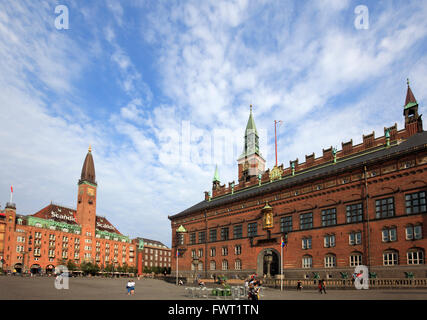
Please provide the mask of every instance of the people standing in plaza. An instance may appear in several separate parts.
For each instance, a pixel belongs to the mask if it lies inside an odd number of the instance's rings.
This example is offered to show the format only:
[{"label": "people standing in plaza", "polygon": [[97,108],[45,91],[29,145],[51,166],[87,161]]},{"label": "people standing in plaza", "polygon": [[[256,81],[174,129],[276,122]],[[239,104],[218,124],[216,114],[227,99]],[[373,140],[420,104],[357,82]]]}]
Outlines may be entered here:
[{"label": "people standing in plaza", "polygon": [[297,291],[301,291],[302,287],[302,284],[300,280],[298,280],[297,285]]}]

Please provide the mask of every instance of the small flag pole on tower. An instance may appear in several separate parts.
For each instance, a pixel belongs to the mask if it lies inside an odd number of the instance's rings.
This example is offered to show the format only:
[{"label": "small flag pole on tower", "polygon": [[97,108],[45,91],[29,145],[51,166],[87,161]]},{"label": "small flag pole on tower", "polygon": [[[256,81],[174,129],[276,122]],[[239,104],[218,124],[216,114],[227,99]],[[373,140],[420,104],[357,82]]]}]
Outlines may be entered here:
[{"label": "small flag pole on tower", "polygon": [[10,203],[13,203],[13,187],[11,184],[11,190],[10,199]]},{"label": "small flag pole on tower", "polygon": [[282,121],[280,120],[274,120],[275,128],[275,160],[276,162],[275,163],[277,168],[278,163],[277,162],[277,135],[276,124],[279,123],[279,127],[281,123],[282,125]]}]

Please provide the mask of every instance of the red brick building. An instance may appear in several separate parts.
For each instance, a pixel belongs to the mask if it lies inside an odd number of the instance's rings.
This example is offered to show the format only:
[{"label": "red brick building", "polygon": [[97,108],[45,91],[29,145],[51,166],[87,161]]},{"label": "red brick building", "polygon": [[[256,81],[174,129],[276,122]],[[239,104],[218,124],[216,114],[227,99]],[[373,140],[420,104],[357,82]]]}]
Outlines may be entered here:
[{"label": "red brick building", "polygon": [[77,209],[69,208],[52,203],[32,215],[20,215],[16,213],[16,207],[14,203],[7,203],[4,210],[0,212],[0,256],[3,260],[3,270],[29,271],[36,273],[52,272],[57,265],[61,264],[66,260],[70,260],[78,265],[83,261],[95,263],[101,267],[109,265],[116,267],[124,265],[135,266],[135,246],[128,237],[123,235],[104,217],[96,215],[96,204],[97,184],[95,178],[95,168],[90,147],[82,168],[81,178],[78,183]]},{"label": "red brick building", "polygon": [[372,277],[388,278],[427,277],[427,269],[425,265],[425,250],[427,246],[426,216],[427,160],[427,132],[423,132],[421,116],[418,112],[418,104],[408,83],[406,100],[403,108],[404,128],[398,131],[397,124],[384,129],[384,136],[376,137],[374,132],[363,136],[363,143],[354,146],[352,140],[342,143],[341,151],[334,148],[323,149],[323,156],[316,158],[314,154],[306,155],[305,162],[301,163],[297,159],[290,162],[288,168],[282,165],[264,171],[264,163],[258,143],[258,136],[251,110],[245,134],[245,148],[238,160],[238,184],[221,185],[217,170],[213,180],[212,194],[205,191],[205,200],[171,217],[173,255],[172,272],[176,270],[176,251],[179,251],[179,274],[184,275],[199,274],[206,277],[214,275],[243,276],[255,272],[261,275],[274,276],[280,273],[281,237],[286,241],[282,258],[285,278],[345,278],[353,273],[356,265],[367,265]]},{"label": "red brick building", "polygon": [[171,249],[159,241],[145,238],[137,238],[133,240],[133,242],[137,249],[137,266],[138,274],[155,271],[156,266],[160,270],[167,269],[167,271],[170,271],[171,265]]}]

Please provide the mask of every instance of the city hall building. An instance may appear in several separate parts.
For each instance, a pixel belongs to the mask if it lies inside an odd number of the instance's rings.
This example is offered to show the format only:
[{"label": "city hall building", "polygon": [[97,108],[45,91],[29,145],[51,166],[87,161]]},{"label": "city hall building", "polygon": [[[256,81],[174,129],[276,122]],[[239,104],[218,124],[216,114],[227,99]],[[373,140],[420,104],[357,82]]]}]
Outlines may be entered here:
[{"label": "city hall building", "polygon": [[426,278],[425,255],[427,244],[426,222],[427,212],[426,198],[427,184],[427,132],[423,131],[421,116],[418,112],[418,104],[408,83],[406,100],[402,110],[404,125],[403,129],[398,129],[397,124],[384,128],[384,135],[376,138],[374,132],[363,136],[363,142],[354,146],[352,140],[342,143],[341,151],[334,148],[323,149],[322,156],[306,155],[304,163],[293,159],[286,168],[282,165],[267,170],[259,147],[258,136],[252,110],[246,127],[243,153],[238,160],[238,183],[221,184],[217,170],[213,178],[212,192],[205,192],[204,200],[185,210],[169,217],[171,222],[173,254],[172,273],[176,272],[176,254],[178,250],[178,269],[180,275],[210,277],[214,275],[224,275],[230,277],[242,277],[252,273],[272,278],[280,273],[281,247],[282,236],[286,244],[283,249],[283,275],[288,279],[319,278],[349,278],[357,265],[369,266],[370,277],[387,278]]},{"label": "city hall building", "polygon": [[82,262],[90,262],[102,267],[109,265],[116,267],[124,265],[135,267],[135,246],[128,237],[123,235],[104,217],[96,215],[96,207],[97,185],[95,178],[95,168],[90,147],[83,165],[80,179],[78,183],[77,208],[69,208],[52,203],[32,215],[20,215],[16,213],[16,205],[12,203],[7,203],[4,210],[0,211],[0,267],[9,271],[40,273],[49,273],[54,271],[55,267],[69,259],[78,265]]}]

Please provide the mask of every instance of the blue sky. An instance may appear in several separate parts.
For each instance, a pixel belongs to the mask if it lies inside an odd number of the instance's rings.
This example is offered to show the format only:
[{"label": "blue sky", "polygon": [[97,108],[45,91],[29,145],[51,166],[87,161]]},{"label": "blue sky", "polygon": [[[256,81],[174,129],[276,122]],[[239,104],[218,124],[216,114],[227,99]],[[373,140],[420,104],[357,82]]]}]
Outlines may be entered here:
[{"label": "blue sky", "polygon": [[[9,198],[10,185],[14,185],[14,199],[19,214],[32,214],[52,201],[71,207],[76,205],[77,183],[88,146],[92,145],[98,184],[97,214],[105,216],[125,235],[152,238],[170,245],[171,233],[168,217],[202,200],[204,190],[210,190],[215,164],[218,164],[221,183],[237,180],[237,158],[241,151],[245,127],[251,103],[261,140],[260,147],[270,169],[274,164],[274,120],[284,120],[279,130],[278,161],[286,166],[297,157],[301,163],[311,152],[321,157],[322,149],[353,139],[354,144],[361,143],[363,134],[383,135],[383,127],[397,123],[399,130],[403,127],[402,107],[405,99],[407,77],[420,106],[420,113],[424,113],[427,90],[427,1],[354,1],[350,0],[300,1],[149,1],[138,0],[118,1],[0,1],[0,151],[0,202],[3,206]],[[68,7],[69,28],[60,30],[55,27],[55,8],[58,4]],[[369,28],[355,28],[355,8],[362,4],[369,9]]]}]

